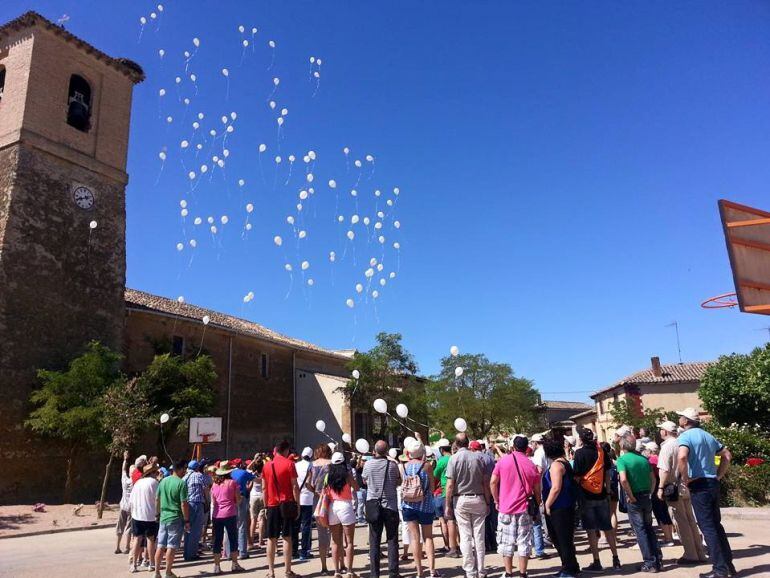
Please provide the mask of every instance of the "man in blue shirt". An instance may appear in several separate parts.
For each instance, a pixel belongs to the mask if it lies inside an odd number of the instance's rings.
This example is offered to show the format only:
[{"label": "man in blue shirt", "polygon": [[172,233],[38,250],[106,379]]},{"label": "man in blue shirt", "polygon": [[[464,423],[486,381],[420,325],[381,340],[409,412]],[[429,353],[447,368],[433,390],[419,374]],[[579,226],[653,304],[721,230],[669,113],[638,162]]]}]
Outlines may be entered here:
[{"label": "man in blue shirt", "polygon": [[190,514],[190,532],[184,535],[184,560],[189,561],[199,559],[199,544],[205,522],[205,504],[208,500],[208,490],[204,476],[200,471],[201,465],[199,461],[193,460],[189,462],[187,472],[183,478],[187,485],[188,493],[188,503]]},{"label": "man in blue shirt", "polygon": [[[682,482],[687,485],[698,525],[706,541],[713,568],[704,578],[725,578],[736,575],[732,552],[724,529],[721,523],[721,515],[719,507],[720,482],[729,468],[731,457],[729,450],[707,432],[701,429],[700,416],[695,408],[688,408],[678,413],[680,426],[686,430],[678,437],[678,469]],[[717,468],[715,457],[720,456],[720,462]]]},{"label": "man in blue shirt", "polygon": [[254,479],[254,475],[246,469],[246,465],[240,458],[232,461],[237,468],[231,472],[231,478],[238,484],[242,498],[238,506],[237,518],[238,530],[238,539],[239,559],[245,559],[249,558],[248,549],[249,509],[249,488],[248,484]]}]

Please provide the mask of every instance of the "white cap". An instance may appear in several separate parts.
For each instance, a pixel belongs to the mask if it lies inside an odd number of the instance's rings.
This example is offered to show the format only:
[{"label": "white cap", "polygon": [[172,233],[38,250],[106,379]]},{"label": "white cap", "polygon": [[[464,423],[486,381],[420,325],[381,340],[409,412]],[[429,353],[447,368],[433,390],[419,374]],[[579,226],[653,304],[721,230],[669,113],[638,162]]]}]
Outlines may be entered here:
[{"label": "white cap", "polygon": [[411,458],[420,459],[425,455],[425,447],[421,441],[415,439],[413,440],[409,440],[405,448]]},{"label": "white cap", "polygon": [[690,407],[680,411],[676,411],[677,414],[686,418],[689,420],[700,422],[700,417],[698,411],[695,409]]},{"label": "white cap", "polygon": [[622,437],[628,434],[633,433],[633,431],[631,427],[627,425],[622,425],[621,427],[617,429],[615,433],[620,437]]},{"label": "white cap", "polygon": [[542,434],[536,433],[530,439],[531,441],[536,442],[542,443],[544,440],[544,438]]},{"label": "white cap", "polygon": [[313,454],[313,450],[309,447],[305,447],[302,451],[302,457],[311,458]]},{"label": "white cap", "polygon": [[667,420],[658,425],[659,429],[667,431],[671,433],[676,433],[677,431],[677,424],[669,420]]},{"label": "white cap", "polygon": [[565,436],[564,439],[570,446],[574,446],[576,442],[575,437],[573,436]]},{"label": "white cap", "polygon": [[660,448],[659,447],[657,443],[653,441],[651,441],[644,444],[644,448],[648,450],[649,451],[656,451]]},{"label": "white cap", "polygon": [[344,455],[340,452],[334,452],[331,458],[331,463],[336,465],[341,464],[344,462]]},{"label": "white cap", "polygon": [[444,438],[440,438],[436,443],[436,447],[449,447],[452,445],[451,444],[448,439]]}]

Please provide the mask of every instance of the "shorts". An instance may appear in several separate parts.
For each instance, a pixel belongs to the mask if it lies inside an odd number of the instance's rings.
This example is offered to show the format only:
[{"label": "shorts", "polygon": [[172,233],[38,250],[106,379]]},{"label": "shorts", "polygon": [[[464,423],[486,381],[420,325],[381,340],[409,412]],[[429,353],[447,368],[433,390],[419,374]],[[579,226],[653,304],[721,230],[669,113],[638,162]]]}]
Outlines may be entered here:
[{"label": "shorts", "polygon": [[404,522],[417,522],[421,525],[432,525],[434,520],[434,511],[430,511],[426,512],[410,508],[402,507],[402,514]]},{"label": "shorts", "polygon": [[519,514],[498,514],[497,534],[498,554],[507,557],[513,557],[514,552],[517,552],[519,557],[528,557],[530,552],[530,545],[532,538],[532,530],[533,524],[531,516],[528,513],[524,512]]},{"label": "shorts", "polygon": [[345,526],[355,525],[356,521],[356,514],[352,502],[348,500],[333,500],[328,515],[329,526],[341,524]]},{"label": "shorts", "polygon": [[659,525],[672,525],[673,522],[667,506],[666,502],[658,499],[654,493],[651,498],[653,514]]},{"label": "shorts", "polygon": [[434,502],[435,518],[443,518],[445,509],[445,496],[434,496]]},{"label": "shorts", "polygon": [[263,498],[250,498],[249,506],[251,517],[254,519],[256,519],[261,511],[264,509],[264,503]]},{"label": "shorts", "polygon": [[285,538],[290,538],[292,537],[295,520],[288,520],[283,518],[280,510],[280,506],[266,507],[266,531],[267,537],[273,539],[282,536]]},{"label": "shorts", "polygon": [[116,534],[121,537],[127,530],[130,536],[132,533],[132,520],[130,511],[121,509],[117,520],[116,527]]},{"label": "shorts", "polygon": [[132,534],[136,537],[145,537],[153,539],[158,535],[159,527],[159,523],[155,521],[144,521],[132,519]]},{"label": "shorts", "polygon": [[609,502],[607,499],[584,499],[581,503],[580,516],[583,530],[604,531],[609,531],[613,529],[611,521]]},{"label": "shorts", "polygon": [[176,549],[180,547],[182,542],[182,537],[184,534],[184,522],[181,518],[168,522],[162,522],[159,529],[157,547],[162,548]]}]

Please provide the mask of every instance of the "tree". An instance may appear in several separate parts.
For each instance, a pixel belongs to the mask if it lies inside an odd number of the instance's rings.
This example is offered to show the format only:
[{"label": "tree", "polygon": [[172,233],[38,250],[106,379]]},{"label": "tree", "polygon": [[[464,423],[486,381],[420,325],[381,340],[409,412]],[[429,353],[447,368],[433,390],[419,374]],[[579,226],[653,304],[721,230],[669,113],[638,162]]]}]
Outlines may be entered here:
[{"label": "tree", "polygon": [[102,423],[108,440],[107,447],[109,454],[109,460],[105,468],[105,474],[97,513],[97,517],[101,520],[103,507],[105,501],[113,459],[121,455],[135,444],[151,421],[151,410],[146,391],[138,385],[138,379],[134,378],[127,382],[123,379],[119,379],[107,389],[103,397]]},{"label": "tree", "polygon": [[[535,405],[538,400],[538,393],[530,380],[515,376],[510,364],[491,362],[484,354],[465,354],[455,357],[446,357],[441,360],[441,373],[433,378],[428,390],[429,408],[433,425],[443,431],[452,431],[454,419],[462,416],[468,424],[468,433],[475,438],[484,438],[493,432],[504,430],[527,431],[537,424]],[[463,376],[455,377],[455,371],[458,366],[463,368]]]},{"label": "tree", "polygon": [[[347,367],[351,372],[357,370],[360,374],[360,379],[350,379],[345,385],[338,389],[353,408],[366,412],[369,424],[374,424],[374,412],[372,406],[375,399],[382,398],[388,403],[389,408],[394,408],[397,403],[405,403],[410,411],[410,417],[423,423],[426,418],[424,389],[417,377],[418,367],[412,354],[403,347],[401,334],[380,332],[376,337],[377,344],[367,352],[357,352]],[[382,420],[375,436],[384,436],[387,431],[400,431],[401,427],[394,422]]]},{"label": "tree", "polygon": [[610,403],[609,412],[613,425],[617,428],[623,425],[628,425],[635,428],[645,427],[653,438],[658,429],[658,425],[663,422],[670,419],[676,423],[678,419],[674,412],[667,412],[662,408],[642,408],[639,400],[631,398],[625,399]]},{"label": "tree", "polygon": [[720,357],[718,361],[706,370],[699,392],[704,407],[718,423],[728,428],[734,424],[755,426],[766,432],[770,431],[770,343],[762,347],[754,349],[749,355],[735,354]]},{"label": "tree", "polygon": [[64,491],[64,501],[69,502],[72,494],[73,462],[77,452],[104,445],[107,439],[102,423],[103,397],[108,388],[120,380],[119,364],[121,356],[95,341],[88,344],[84,353],[70,362],[67,370],[60,371],[38,370],[38,378],[43,385],[31,393],[30,402],[34,407],[25,423],[27,427],[39,434],[63,441],[67,447],[67,467]]},{"label": "tree", "polygon": [[162,413],[168,413],[170,417],[169,429],[178,433],[186,433],[189,418],[208,414],[213,409],[216,399],[214,385],[217,378],[214,363],[208,355],[201,355],[189,360],[169,354],[157,355],[139,378],[136,385],[145,395],[154,419]]}]

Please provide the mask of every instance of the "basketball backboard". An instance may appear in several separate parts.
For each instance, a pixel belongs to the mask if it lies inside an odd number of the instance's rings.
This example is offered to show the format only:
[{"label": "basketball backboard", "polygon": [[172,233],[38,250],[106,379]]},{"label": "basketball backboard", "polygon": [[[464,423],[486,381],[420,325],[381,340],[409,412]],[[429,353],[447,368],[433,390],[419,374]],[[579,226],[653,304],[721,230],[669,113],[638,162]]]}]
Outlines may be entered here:
[{"label": "basketball backboard", "polygon": [[222,417],[194,417],[190,418],[189,429],[189,443],[199,444],[202,443],[213,443],[222,441]]},{"label": "basketball backboard", "polygon": [[725,200],[719,200],[719,208],[734,281],[736,296],[741,312],[770,315],[770,212],[765,211]]}]

